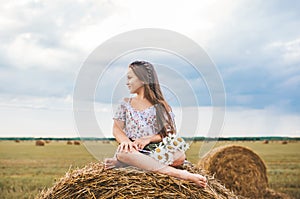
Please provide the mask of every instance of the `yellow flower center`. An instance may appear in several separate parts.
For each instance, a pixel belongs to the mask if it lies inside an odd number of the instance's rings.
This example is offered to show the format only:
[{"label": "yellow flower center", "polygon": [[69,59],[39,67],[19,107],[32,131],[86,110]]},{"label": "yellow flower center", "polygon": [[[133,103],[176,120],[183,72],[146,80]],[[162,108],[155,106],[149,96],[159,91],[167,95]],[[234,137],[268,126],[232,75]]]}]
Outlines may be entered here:
[{"label": "yellow flower center", "polygon": [[160,155],[158,155],[158,160],[162,160],[164,158]]},{"label": "yellow flower center", "polygon": [[173,142],[174,146],[177,146],[179,144],[177,143],[179,142],[175,141]]},{"label": "yellow flower center", "polygon": [[161,150],[160,148],[156,148],[155,150],[158,154],[159,152],[160,154]]}]

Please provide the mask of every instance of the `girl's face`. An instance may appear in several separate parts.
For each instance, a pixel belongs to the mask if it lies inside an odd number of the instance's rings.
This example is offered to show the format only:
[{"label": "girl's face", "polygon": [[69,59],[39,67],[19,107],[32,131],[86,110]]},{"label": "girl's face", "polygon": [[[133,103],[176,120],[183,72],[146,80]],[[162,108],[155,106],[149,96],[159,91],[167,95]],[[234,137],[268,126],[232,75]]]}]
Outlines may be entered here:
[{"label": "girl's face", "polygon": [[141,89],[145,88],[142,86],[144,85],[142,81],[137,77],[131,68],[129,68],[127,74],[127,85],[130,92],[130,93],[134,94],[132,93],[138,93]]}]

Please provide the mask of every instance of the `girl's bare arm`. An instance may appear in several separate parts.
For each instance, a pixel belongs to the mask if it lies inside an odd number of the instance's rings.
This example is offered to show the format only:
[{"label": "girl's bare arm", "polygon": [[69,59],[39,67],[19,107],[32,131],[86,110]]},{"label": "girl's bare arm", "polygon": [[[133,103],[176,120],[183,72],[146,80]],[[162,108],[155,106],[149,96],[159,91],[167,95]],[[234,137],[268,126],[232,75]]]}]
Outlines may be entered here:
[{"label": "girl's bare arm", "polygon": [[130,152],[134,150],[138,150],[136,143],[133,143],[127,136],[123,130],[124,126],[125,125],[123,121],[115,120],[114,119],[113,130],[113,134],[117,141],[117,142],[121,144],[118,147],[117,152],[122,152],[122,151],[126,152]]}]

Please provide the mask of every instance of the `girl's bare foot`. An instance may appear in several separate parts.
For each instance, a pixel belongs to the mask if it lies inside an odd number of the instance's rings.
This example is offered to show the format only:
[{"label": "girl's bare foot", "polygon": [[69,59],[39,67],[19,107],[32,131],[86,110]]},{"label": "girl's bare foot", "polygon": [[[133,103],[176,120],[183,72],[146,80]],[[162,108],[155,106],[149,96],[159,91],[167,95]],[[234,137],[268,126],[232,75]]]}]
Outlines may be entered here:
[{"label": "girl's bare foot", "polygon": [[115,168],[126,166],[124,164],[120,162],[115,158],[106,158],[104,161],[104,168],[105,170]]},{"label": "girl's bare foot", "polygon": [[192,174],[191,173],[192,177],[190,180],[197,184],[199,186],[201,186],[205,188],[207,184],[207,180],[206,177],[203,176],[199,174]]},{"label": "girl's bare foot", "polygon": [[207,184],[207,180],[206,177],[203,176],[199,174],[191,173],[187,171],[184,171],[183,179],[194,182],[195,184],[204,188],[205,188]]}]

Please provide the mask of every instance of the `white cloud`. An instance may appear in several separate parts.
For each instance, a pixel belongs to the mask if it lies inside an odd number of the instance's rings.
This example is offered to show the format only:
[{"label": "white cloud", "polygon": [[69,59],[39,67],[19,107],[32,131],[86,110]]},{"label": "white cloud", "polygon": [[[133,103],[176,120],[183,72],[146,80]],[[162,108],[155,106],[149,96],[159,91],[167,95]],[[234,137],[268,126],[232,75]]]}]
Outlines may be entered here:
[{"label": "white cloud", "polygon": [[[60,99],[26,98],[21,99],[17,98],[7,102],[0,102],[0,117],[2,122],[2,126],[0,130],[0,137],[5,136],[33,136],[37,137],[42,136],[61,137],[94,136],[99,136],[112,137],[112,124],[113,106],[110,104],[95,103],[95,113],[100,130],[94,132],[77,132],[72,110],[70,96]],[[190,107],[173,107],[177,128],[182,136],[218,136],[222,137],[259,136],[299,136],[300,128],[300,116],[296,114],[291,114],[282,112],[271,107],[264,109],[254,109],[238,107],[227,107],[224,125],[222,122],[218,125],[224,128],[219,132],[210,132],[213,111],[212,107],[200,107],[196,108]],[[195,113],[198,114],[198,121],[196,116]],[[196,126],[191,126],[192,122]],[[101,130],[103,135],[99,134]]]},{"label": "white cloud", "polygon": [[[99,43],[103,41],[103,35],[98,33],[105,32],[103,27],[99,26],[113,11],[115,6],[107,1],[97,2],[92,4],[80,2],[66,1],[12,1],[5,3],[5,6],[0,8],[0,12],[5,16],[0,21],[2,29],[1,37],[2,45],[0,50],[9,58],[9,62],[15,67],[19,67],[23,69],[32,68],[39,68],[47,70],[73,70],[79,67],[85,58]],[[84,36],[80,33],[84,31]]]},{"label": "white cloud", "polygon": [[75,128],[73,120],[73,115],[71,111],[61,111],[45,109],[37,109],[13,107],[0,107],[1,112],[0,116],[2,123],[0,131],[0,137],[15,137],[13,136],[22,137],[78,137]]},{"label": "white cloud", "polygon": [[69,95],[64,98],[54,98],[56,97],[49,98],[39,97],[19,96],[12,98],[9,96],[1,96],[0,103],[0,116],[2,123],[0,130],[0,137],[9,137],[18,136],[22,137],[26,136],[35,137],[77,137],[73,120],[72,107],[72,102]]},{"label": "white cloud", "polygon": [[232,107],[228,109],[226,115],[226,120],[223,131],[223,135],[228,137],[233,136],[295,136],[299,136],[300,124],[300,116],[296,114],[290,114],[282,112],[272,108],[262,109],[252,109],[244,108]]},{"label": "white cloud", "polygon": [[293,65],[300,64],[300,38],[297,39],[283,42],[284,41],[279,41],[273,42],[267,45],[266,49],[267,49],[274,52],[278,55],[278,60],[282,62],[282,64],[287,65]]},{"label": "white cloud", "polygon": [[52,97],[36,97],[32,96],[20,95],[14,97],[8,96],[4,96],[2,95],[0,99],[0,107],[5,108],[26,109],[30,110],[41,109],[53,111],[71,111],[72,109],[72,103],[73,101],[71,95],[66,95],[68,96],[62,98]]},{"label": "white cloud", "polygon": [[70,52],[64,49],[56,48],[46,48],[43,46],[39,46],[38,42],[40,35],[34,35],[30,33],[25,33],[17,36],[13,42],[6,48],[8,56],[7,56],[10,60],[10,64],[12,64],[16,67],[22,69],[37,68],[48,70],[60,70],[69,71],[74,68],[79,66],[80,60],[76,59],[76,54]]}]

